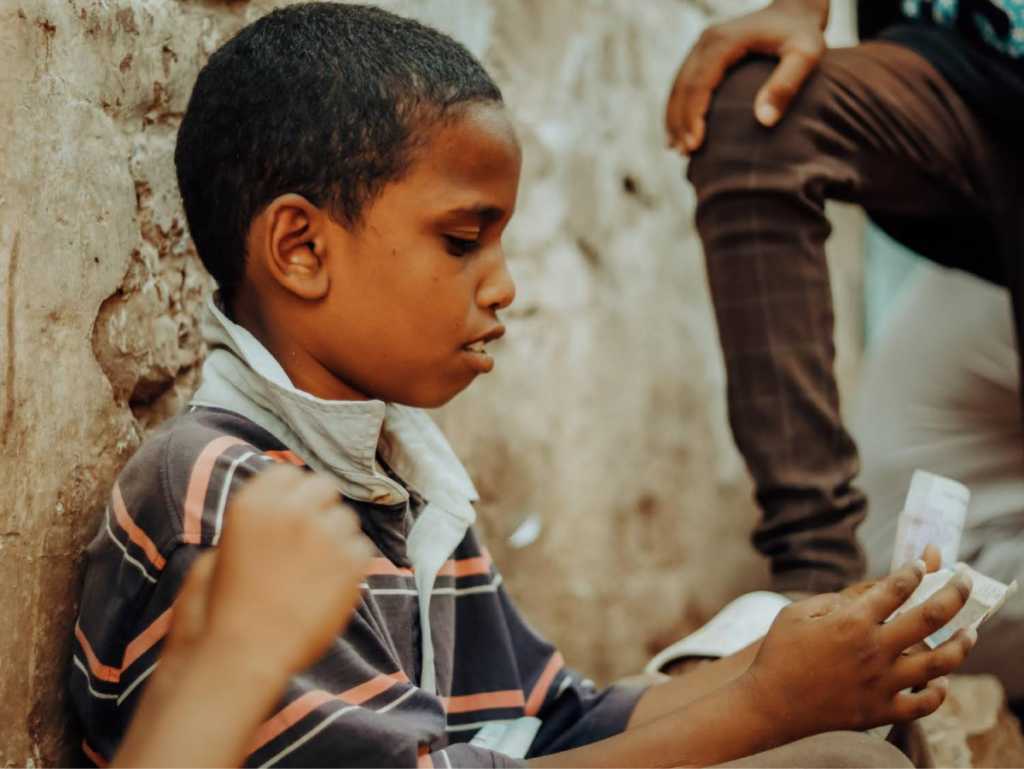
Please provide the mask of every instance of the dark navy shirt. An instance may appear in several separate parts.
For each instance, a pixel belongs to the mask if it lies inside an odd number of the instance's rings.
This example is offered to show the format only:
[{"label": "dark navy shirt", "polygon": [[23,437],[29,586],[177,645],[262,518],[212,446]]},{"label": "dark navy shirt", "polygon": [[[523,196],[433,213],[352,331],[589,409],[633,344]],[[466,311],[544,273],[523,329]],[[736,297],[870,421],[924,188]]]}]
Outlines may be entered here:
[{"label": "dark navy shirt", "polygon": [[1015,128],[1024,116],[1024,0],[859,0],[859,30],[862,39],[881,39],[898,43],[919,53],[929,60],[994,131],[1005,133]]}]

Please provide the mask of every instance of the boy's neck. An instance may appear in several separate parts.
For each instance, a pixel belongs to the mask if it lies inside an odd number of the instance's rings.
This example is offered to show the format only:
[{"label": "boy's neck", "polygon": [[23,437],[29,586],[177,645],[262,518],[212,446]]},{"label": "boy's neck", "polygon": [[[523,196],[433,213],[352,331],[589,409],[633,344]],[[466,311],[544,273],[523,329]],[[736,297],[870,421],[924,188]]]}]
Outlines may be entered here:
[{"label": "boy's neck", "polygon": [[368,397],[342,381],[305,349],[290,339],[283,339],[273,332],[270,324],[265,323],[263,315],[245,301],[236,301],[234,308],[235,321],[251,333],[267,350],[284,370],[292,384],[295,388],[321,399],[331,401],[367,401]]}]

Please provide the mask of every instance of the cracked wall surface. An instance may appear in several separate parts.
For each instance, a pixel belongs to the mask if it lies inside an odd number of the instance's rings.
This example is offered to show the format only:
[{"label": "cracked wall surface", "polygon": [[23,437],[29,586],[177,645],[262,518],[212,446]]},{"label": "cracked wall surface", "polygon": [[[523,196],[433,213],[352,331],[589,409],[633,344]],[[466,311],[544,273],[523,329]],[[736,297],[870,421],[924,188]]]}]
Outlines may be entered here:
[{"label": "cracked wall surface", "polygon": [[[602,682],[637,670],[649,655],[764,578],[746,540],[753,520],[749,485],[725,424],[722,369],[682,160],[663,150],[662,103],[676,66],[711,14],[738,11],[751,3],[696,0],[392,0],[382,5],[432,23],[465,42],[495,74],[517,125],[526,155],[518,213],[507,235],[507,248],[520,295],[507,314],[509,334],[497,347],[498,369],[437,415],[482,491],[481,528],[513,594],[532,622],[559,644],[569,662]],[[203,351],[197,327],[200,304],[210,286],[187,236],[173,175],[173,139],[193,81],[205,58],[240,26],[280,3],[201,0],[0,0],[0,494],[0,765],[52,765],[68,762],[75,739],[64,692],[84,548],[97,531],[112,480],[149,430],[181,406],[197,383]],[[857,350],[858,225],[854,220],[837,228],[835,268],[844,381],[849,380]]]}]

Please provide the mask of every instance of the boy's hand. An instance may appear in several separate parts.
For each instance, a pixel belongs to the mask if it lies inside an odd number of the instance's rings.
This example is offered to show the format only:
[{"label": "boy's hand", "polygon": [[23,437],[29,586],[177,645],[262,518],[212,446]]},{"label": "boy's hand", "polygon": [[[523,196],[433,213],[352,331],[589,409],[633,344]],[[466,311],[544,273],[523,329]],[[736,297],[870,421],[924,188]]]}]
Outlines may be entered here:
[{"label": "boy's hand", "polygon": [[713,91],[717,88],[729,68],[750,54],[765,54],[779,57],[779,64],[755,98],[754,109],[757,120],[767,127],[775,125],[818,63],[825,49],[823,32],[828,18],[829,0],[777,0],[763,10],[708,27],[683,63],[674,82],[666,107],[666,126],[670,145],[688,154],[698,149],[704,140],[706,115]]},{"label": "boy's hand", "polygon": [[315,662],[340,632],[359,601],[359,585],[363,581],[372,546],[361,533],[356,515],[341,503],[337,489],[321,478],[290,466],[276,466],[258,475],[240,491],[230,505],[210,582],[206,608],[207,626],[203,638],[240,654],[249,654],[260,663],[289,676]]},{"label": "boy's hand", "polygon": [[965,604],[972,586],[968,575],[958,575],[927,601],[886,624],[882,624],[916,590],[926,570],[923,560],[898,570],[858,595],[826,594],[788,606],[779,614],[744,679],[757,703],[784,728],[781,737],[787,742],[817,733],[843,729],[859,730],[916,719],[934,712],[944,700],[949,685],[940,677],[956,669],[977,640],[974,631],[959,632],[935,650],[904,652],[949,622]]},{"label": "boy's hand", "polygon": [[[921,560],[925,562],[925,573],[928,574],[936,572],[941,568],[941,552],[937,546],[933,544],[928,544],[925,548],[921,556]],[[845,598],[852,599],[859,596],[880,582],[882,578],[876,578],[857,583],[841,590],[839,594]]]}]

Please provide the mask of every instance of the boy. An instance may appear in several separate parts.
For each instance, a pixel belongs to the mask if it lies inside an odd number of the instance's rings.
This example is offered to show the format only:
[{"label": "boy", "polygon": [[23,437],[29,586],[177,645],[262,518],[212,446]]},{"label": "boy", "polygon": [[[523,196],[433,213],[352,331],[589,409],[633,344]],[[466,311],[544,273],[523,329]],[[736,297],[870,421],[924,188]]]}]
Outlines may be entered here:
[{"label": "boy", "polygon": [[504,333],[497,316],[515,297],[499,240],[516,204],[521,152],[493,81],[463,47],[434,30],[371,7],[315,3],[278,10],[248,26],[214,55],[200,74],[180,130],[175,159],[184,205],[197,251],[221,288],[203,323],[211,353],[192,407],[161,427],[126,467],[112,493],[113,525],[93,542],[80,622],[73,693],[93,750],[102,758],[113,754],[141,684],[156,664],[159,644],[183,576],[202,548],[217,545],[231,490],[274,460],[301,464],[330,479],[354,508],[379,553],[368,568],[364,600],[342,637],[290,684],[278,709],[246,747],[250,765],[595,766],[715,764],[787,745],[771,759],[831,763],[838,758],[872,767],[895,761],[883,743],[859,736],[803,740],[822,732],[908,720],[938,708],[946,690],[935,679],[959,665],[974,639],[961,634],[935,651],[901,654],[959,611],[971,586],[956,580],[926,605],[882,626],[922,577],[924,564],[909,565],[861,596],[822,596],[786,609],[761,646],[696,675],[649,690],[618,685],[599,691],[564,666],[561,656],[519,617],[473,530],[475,489],[441,433],[418,408],[441,406],[495,364],[484,346]]}]

